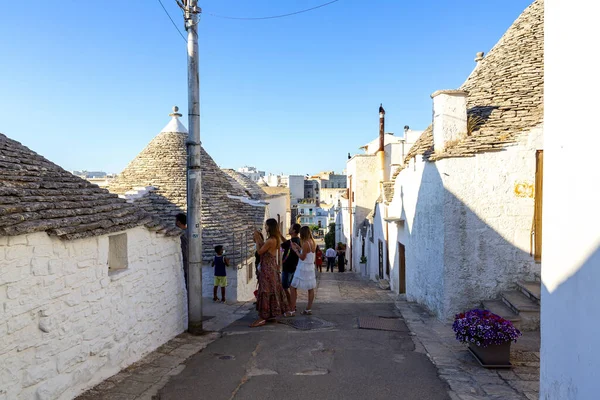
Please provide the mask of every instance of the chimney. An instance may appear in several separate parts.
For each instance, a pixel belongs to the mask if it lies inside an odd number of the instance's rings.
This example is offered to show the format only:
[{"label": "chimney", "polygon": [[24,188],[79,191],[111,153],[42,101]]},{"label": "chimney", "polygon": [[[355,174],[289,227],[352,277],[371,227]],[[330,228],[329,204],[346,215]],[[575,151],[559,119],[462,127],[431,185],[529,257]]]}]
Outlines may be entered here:
[{"label": "chimney", "polygon": [[440,90],[433,93],[431,96],[433,100],[433,133],[434,151],[437,153],[443,152],[449,142],[458,140],[467,134],[467,98],[468,92],[461,90]]},{"label": "chimney", "polygon": [[479,52],[477,53],[476,54],[476,58],[473,60],[478,64],[483,60],[484,56],[484,52]]},{"label": "chimney", "polygon": [[378,151],[384,151],[385,141],[384,129],[385,121],[385,111],[380,102],[379,113],[379,147]]}]

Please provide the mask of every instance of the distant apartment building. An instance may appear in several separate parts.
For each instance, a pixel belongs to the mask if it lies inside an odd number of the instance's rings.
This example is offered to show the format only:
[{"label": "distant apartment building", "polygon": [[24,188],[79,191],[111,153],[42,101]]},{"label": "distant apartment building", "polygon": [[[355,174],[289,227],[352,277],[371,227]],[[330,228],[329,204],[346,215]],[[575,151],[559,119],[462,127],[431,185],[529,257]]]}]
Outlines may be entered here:
[{"label": "distant apartment building", "polygon": [[299,203],[297,206],[297,211],[296,222],[302,225],[315,226],[322,228],[326,228],[330,221],[330,211],[317,206],[315,202],[306,202],[304,203]]},{"label": "distant apartment building", "polygon": [[318,180],[314,179],[306,179],[304,182],[304,199],[308,199],[315,200],[318,204],[319,198],[319,184]]},{"label": "distant apartment building", "polygon": [[286,187],[290,188],[290,194],[292,203],[296,203],[301,199],[305,198],[305,189],[304,185],[305,177],[301,175],[286,175],[281,177],[280,185]]},{"label": "distant apartment building", "polygon": [[265,177],[265,171],[260,171],[256,169],[258,168],[251,166],[243,166],[245,167],[238,168],[238,172],[241,173],[251,179],[254,183],[260,182],[261,178]]}]

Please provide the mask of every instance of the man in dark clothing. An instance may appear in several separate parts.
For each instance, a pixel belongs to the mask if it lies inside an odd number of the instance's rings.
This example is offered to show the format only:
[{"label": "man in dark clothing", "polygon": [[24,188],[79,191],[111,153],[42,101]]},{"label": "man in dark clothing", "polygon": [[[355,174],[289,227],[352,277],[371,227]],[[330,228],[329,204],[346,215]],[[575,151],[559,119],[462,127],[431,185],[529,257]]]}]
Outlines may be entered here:
[{"label": "man in dark clothing", "polygon": [[180,213],[176,215],[176,226],[184,231],[180,238],[181,240],[181,247],[183,259],[183,267],[184,275],[186,290],[188,289],[188,249],[187,226],[187,219],[186,214]]},{"label": "man in dark clothing", "polygon": [[291,300],[290,285],[294,276],[299,259],[296,253],[291,248],[291,243],[293,242],[301,246],[299,236],[301,225],[296,223],[292,225],[288,233],[289,233],[292,239],[287,240],[282,235],[282,242],[281,246],[283,250],[282,265],[282,285],[286,295],[289,304],[291,304]]}]

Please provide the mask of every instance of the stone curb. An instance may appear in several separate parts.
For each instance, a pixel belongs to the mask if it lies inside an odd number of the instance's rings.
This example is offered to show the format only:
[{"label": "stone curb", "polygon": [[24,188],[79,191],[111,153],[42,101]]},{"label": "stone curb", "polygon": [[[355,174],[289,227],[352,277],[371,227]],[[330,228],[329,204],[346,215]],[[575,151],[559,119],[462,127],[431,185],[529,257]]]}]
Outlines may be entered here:
[{"label": "stone curb", "polygon": [[160,389],[165,386],[170,378],[182,372],[185,368],[186,360],[201,351],[213,342],[222,336],[220,332],[208,332],[203,336],[194,336],[187,333],[183,333],[174,338],[140,360],[80,395],[74,400],[155,400]]},{"label": "stone curb", "polygon": [[410,331],[416,351],[425,353],[436,367],[440,378],[448,384],[449,388],[448,394],[452,400],[477,400],[481,399],[506,400],[537,400],[539,396],[539,353],[526,351],[518,354],[517,362],[513,360],[514,367],[509,370],[497,369],[487,369],[480,366],[462,344],[456,341],[450,324],[444,324],[431,315],[422,307],[414,303],[396,299],[395,304],[402,315]]}]

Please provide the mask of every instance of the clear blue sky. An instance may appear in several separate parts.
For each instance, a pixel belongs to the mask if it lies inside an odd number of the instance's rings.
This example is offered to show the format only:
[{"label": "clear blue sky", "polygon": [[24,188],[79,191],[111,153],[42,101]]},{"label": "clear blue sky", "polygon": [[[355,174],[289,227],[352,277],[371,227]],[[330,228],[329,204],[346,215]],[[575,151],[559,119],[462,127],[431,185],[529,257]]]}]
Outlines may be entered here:
[{"label": "clear blue sky", "polygon": [[[285,18],[254,21],[219,19],[209,13],[232,16],[257,17],[287,13],[321,4],[329,0],[199,0],[204,12],[200,24],[201,134],[204,147],[221,167],[237,168],[247,164],[269,172],[302,174],[344,169],[348,153],[359,153],[358,147],[375,138],[378,131],[378,105],[382,102],[386,110],[386,130],[401,135],[404,125],[423,130],[431,122],[431,94],[434,90],[457,88],[475,67],[473,60],[477,51],[488,52],[522,11],[530,4],[529,0],[489,1],[459,1],[343,0],[313,11]],[[187,127],[186,45],[156,0],[40,1],[3,3],[0,19],[0,131],[69,170],[80,169],[120,172],[168,122],[171,106],[179,105]],[[182,17],[174,0],[162,0],[174,20],[182,26]]]}]

